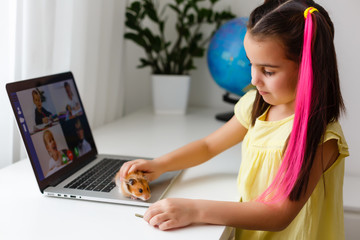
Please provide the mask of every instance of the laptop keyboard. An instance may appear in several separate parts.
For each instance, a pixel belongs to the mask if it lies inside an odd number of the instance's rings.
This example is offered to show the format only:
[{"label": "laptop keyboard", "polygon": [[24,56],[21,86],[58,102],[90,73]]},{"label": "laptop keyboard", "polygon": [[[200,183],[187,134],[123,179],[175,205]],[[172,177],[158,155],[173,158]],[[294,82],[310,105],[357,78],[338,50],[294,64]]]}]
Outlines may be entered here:
[{"label": "laptop keyboard", "polygon": [[110,192],[116,185],[113,180],[115,175],[125,161],[126,160],[113,159],[105,158],[88,170],[75,179],[65,186],[65,188],[85,190],[103,192]]}]

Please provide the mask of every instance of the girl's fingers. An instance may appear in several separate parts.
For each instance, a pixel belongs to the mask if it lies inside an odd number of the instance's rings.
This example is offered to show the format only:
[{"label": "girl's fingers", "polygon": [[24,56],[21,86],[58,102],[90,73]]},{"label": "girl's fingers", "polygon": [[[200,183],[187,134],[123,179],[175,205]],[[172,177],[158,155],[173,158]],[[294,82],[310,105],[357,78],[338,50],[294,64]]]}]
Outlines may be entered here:
[{"label": "girl's fingers", "polygon": [[137,164],[135,163],[133,164],[132,164],[128,170],[128,173],[133,172],[135,172],[137,169]]},{"label": "girl's fingers", "polygon": [[149,208],[145,213],[143,219],[149,223],[152,218],[157,215],[162,213],[162,210],[161,209],[157,207],[158,203],[159,202],[155,203],[149,207]]},{"label": "girl's fingers", "polygon": [[174,228],[176,221],[171,218],[175,217],[170,215],[172,215],[170,209],[168,209],[167,199],[158,202],[149,207],[149,209],[145,212],[144,216],[144,220],[148,222],[149,224],[162,230],[166,230],[172,228]]},{"label": "girl's fingers", "polygon": [[125,163],[124,163],[121,168],[120,171],[120,176],[123,178],[125,178],[128,173],[129,173],[129,169],[131,168],[134,163],[134,161],[130,161]]},{"label": "girl's fingers", "polygon": [[158,225],[158,227],[159,229],[164,231],[167,230],[179,227],[177,224],[178,223],[174,220],[168,220]]},{"label": "girl's fingers", "polygon": [[153,226],[159,226],[165,222],[169,220],[168,214],[166,213],[162,213],[158,214],[152,217],[148,223]]},{"label": "girl's fingers", "polygon": [[182,199],[164,199],[157,202],[150,206],[148,210],[145,212],[144,219],[146,221],[153,226],[157,226],[161,230],[165,230],[187,226],[195,221],[194,216],[194,209],[192,208],[192,204],[190,204],[192,200]]},{"label": "girl's fingers", "polygon": [[144,172],[145,175],[148,179],[148,181],[151,181],[157,178],[158,176],[154,171],[154,165],[151,161],[142,159],[138,159],[134,160],[127,162],[124,163],[120,170],[120,176],[122,179],[126,177],[128,174],[129,173],[134,172],[139,170],[140,171]]}]

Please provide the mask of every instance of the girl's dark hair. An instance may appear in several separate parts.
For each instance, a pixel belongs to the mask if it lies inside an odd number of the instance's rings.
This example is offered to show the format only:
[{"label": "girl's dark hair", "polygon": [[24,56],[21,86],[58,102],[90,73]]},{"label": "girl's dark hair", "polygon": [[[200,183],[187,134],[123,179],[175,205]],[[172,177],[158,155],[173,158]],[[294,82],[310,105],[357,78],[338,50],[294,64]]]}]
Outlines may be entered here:
[{"label": "girl's dark hair", "polygon": [[[301,165],[295,182],[291,187],[288,196],[290,200],[297,201],[306,191],[308,184],[310,171],[312,167],[317,149],[319,144],[322,140],[327,126],[330,122],[336,121],[340,116],[341,111],[345,111],[344,105],[340,89],[336,55],[333,41],[334,39],[334,26],[328,14],[325,9],[311,0],[267,0],[260,6],[255,9],[250,15],[248,25],[248,31],[251,36],[260,41],[264,39],[275,38],[281,41],[285,49],[286,57],[291,60],[301,65],[303,54],[304,29],[305,25],[304,11],[309,7],[314,7],[319,11],[311,13],[312,21],[311,57],[312,63],[312,86],[310,97],[310,109],[307,121],[307,127],[305,137],[305,142]],[[252,111],[252,125],[254,125],[256,120],[270,105],[264,101],[260,94],[257,92]],[[288,165],[286,171],[290,171],[292,166]],[[285,153],[289,146],[287,141],[285,148]],[[279,183],[275,183],[275,188],[279,188]],[[295,111],[295,115],[300,114]],[[292,132],[297,131],[293,128]]]}]

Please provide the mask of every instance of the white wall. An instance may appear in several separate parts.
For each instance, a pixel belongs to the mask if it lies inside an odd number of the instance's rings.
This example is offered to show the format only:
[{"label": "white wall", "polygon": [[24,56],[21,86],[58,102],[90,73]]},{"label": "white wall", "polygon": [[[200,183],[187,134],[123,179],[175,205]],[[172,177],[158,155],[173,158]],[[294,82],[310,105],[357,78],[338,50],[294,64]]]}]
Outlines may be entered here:
[{"label": "white wall", "polygon": [[[335,25],[335,43],[337,51],[342,91],[347,109],[347,114],[341,120],[342,126],[350,148],[350,156],[346,161],[346,170],[347,174],[360,176],[360,147],[357,141],[357,137],[360,136],[360,127],[357,126],[357,121],[360,117],[359,97],[360,83],[358,79],[358,70],[360,66],[360,28],[357,23],[360,23],[360,1],[356,0],[346,0],[342,1],[334,0],[317,0],[329,13]],[[139,63],[139,59],[143,54],[142,50],[131,42],[125,40],[124,63],[124,76],[126,80],[125,114],[133,112],[137,110],[151,105],[151,100],[150,69],[137,69],[136,67]],[[215,84],[210,75],[207,67],[206,58],[196,60],[197,70],[191,72],[192,80],[189,104],[191,106],[201,106],[221,108],[225,111],[232,109],[232,105],[222,102],[222,94],[225,92]],[[231,6],[232,11],[238,16],[247,16],[262,0],[251,1],[239,0],[225,0],[219,4],[223,6]]]}]

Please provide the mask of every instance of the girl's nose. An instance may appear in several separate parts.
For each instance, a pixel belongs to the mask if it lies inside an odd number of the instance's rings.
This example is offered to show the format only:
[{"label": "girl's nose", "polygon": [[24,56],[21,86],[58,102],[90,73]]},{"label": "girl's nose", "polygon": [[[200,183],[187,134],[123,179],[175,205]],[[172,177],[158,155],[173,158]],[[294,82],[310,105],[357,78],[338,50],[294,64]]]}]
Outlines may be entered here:
[{"label": "girl's nose", "polygon": [[251,77],[252,77],[251,81],[252,85],[257,86],[261,85],[262,81],[259,75],[253,67],[251,70]]}]

